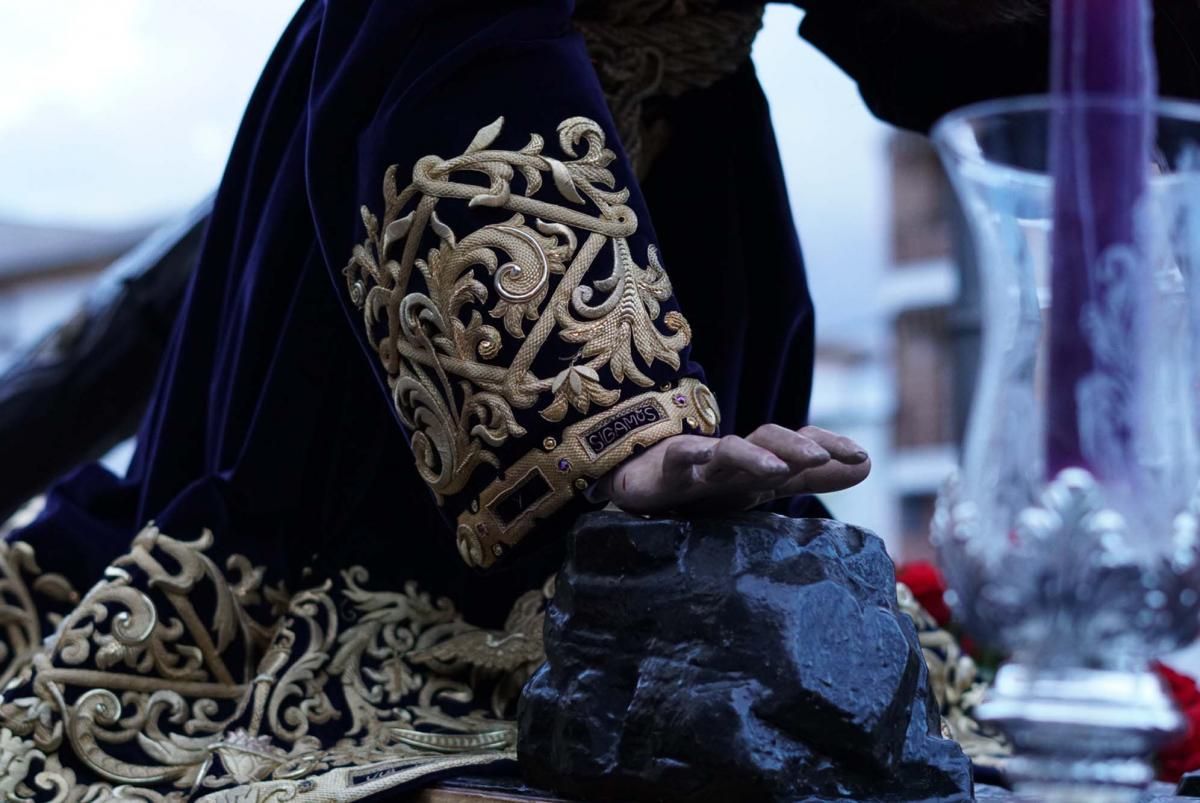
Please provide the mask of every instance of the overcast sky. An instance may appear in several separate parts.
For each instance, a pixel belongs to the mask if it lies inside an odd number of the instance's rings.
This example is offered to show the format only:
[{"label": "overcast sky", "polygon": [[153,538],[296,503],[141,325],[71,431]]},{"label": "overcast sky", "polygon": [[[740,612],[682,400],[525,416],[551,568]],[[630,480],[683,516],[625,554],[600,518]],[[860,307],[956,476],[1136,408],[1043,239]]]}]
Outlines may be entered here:
[{"label": "overcast sky", "polygon": [[879,342],[883,332],[875,295],[887,266],[890,205],[887,165],[887,127],[871,117],[852,82],[826,58],[796,35],[803,14],[792,6],[769,6],[764,29],[755,42],[754,59],[771,107],[793,209],[807,263],[810,284],[816,304],[819,337],[826,342],[832,339]]},{"label": "overcast sky", "polygon": [[0,215],[65,223],[121,224],[134,220],[160,218],[165,211],[186,207],[212,189],[219,176],[243,108],[271,48],[297,6],[297,0],[205,0],[199,3],[152,0],[0,0]]},{"label": "overcast sky", "polygon": [[[186,207],[210,191],[218,180],[244,105],[269,52],[297,5],[296,0],[206,0],[202,4],[153,0],[56,0],[52,3],[0,0],[0,217],[69,224],[118,226],[157,218]],[[885,262],[887,191],[884,165],[885,129],[869,117],[850,82],[795,34],[801,15],[791,7],[772,7],[755,49],[755,59],[771,102],[798,224],[807,257],[823,337],[855,338],[874,333],[873,294]]]}]

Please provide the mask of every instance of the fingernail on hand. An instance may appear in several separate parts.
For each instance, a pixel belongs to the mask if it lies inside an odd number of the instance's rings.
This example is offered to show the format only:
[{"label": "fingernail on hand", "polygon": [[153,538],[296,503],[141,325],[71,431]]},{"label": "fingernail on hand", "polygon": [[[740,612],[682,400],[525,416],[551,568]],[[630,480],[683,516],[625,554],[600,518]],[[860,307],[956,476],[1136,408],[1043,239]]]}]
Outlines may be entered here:
[{"label": "fingernail on hand", "polygon": [[855,452],[854,456],[859,463],[864,462],[869,458],[868,453],[864,450],[860,449]]},{"label": "fingernail on hand", "polygon": [[764,460],[767,469],[773,473],[778,474],[791,471],[789,465],[785,462],[777,458],[773,457]]}]

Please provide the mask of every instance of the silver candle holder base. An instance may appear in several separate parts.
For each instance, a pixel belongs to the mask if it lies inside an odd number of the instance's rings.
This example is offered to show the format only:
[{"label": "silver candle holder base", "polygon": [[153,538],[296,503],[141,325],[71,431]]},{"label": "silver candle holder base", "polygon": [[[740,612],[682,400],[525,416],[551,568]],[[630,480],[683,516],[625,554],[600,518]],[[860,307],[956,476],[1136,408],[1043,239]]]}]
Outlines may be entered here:
[{"label": "silver candle holder base", "polygon": [[976,711],[978,718],[1003,730],[1017,747],[1017,755],[1004,765],[1019,797],[1044,803],[1123,803],[1135,801],[1154,778],[1153,754],[1184,730],[1185,722],[1167,694],[1160,679],[1152,673],[1078,669],[1036,670],[1010,663],[1000,670],[987,698]]}]

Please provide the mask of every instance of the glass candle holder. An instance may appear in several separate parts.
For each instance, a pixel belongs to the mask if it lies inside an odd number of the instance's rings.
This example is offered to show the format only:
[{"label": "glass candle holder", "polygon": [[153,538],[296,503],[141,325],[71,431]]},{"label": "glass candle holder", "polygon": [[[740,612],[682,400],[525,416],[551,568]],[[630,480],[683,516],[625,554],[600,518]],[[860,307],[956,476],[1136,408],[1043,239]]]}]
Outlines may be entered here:
[{"label": "glass candle holder", "polygon": [[[1006,730],[1018,752],[1008,768],[1018,788],[1042,800],[1130,800],[1154,777],[1150,756],[1184,725],[1147,662],[1192,642],[1200,630],[1200,274],[1200,105],[1164,101],[1152,107],[1099,96],[1064,101],[1046,96],[992,102],[956,111],[938,124],[933,137],[969,221],[982,285],[983,337],[980,373],[959,469],[940,494],[932,535],[951,590],[948,599],[971,636],[1010,655],[979,715]],[[1092,126],[1126,126],[1152,119],[1155,146],[1128,233],[1074,266],[1066,294],[1061,270],[1054,281],[1056,185],[1048,163],[1052,138],[1065,113]],[[1054,454],[1053,433],[1070,431],[1079,457],[1064,465]],[[1079,357],[1068,372],[1063,367],[1063,342],[1077,344]],[[1085,216],[1069,225],[1097,225]]]}]

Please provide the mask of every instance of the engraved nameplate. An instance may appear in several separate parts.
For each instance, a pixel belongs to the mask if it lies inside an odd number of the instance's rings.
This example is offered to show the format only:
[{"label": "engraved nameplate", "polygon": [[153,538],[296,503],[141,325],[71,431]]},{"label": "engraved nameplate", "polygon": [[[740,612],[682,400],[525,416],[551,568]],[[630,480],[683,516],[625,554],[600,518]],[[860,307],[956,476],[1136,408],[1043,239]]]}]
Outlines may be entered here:
[{"label": "engraved nameplate", "polygon": [[667,413],[657,400],[648,400],[628,410],[615,414],[600,422],[583,434],[583,440],[593,454],[599,456],[629,435],[638,430],[657,423],[667,418]]}]

